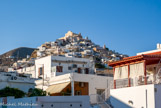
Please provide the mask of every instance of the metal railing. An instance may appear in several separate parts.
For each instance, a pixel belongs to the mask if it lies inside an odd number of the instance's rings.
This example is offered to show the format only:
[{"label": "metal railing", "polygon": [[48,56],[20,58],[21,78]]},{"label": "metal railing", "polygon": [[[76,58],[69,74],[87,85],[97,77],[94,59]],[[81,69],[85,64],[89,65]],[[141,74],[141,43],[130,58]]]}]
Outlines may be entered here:
[{"label": "metal railing", "polygon": [[[161,84],[161,76],[159,80],[158,78],[155,78],[156,76],[152,74],[153,75],[147,75],[146,77],[142,76],[133,78],[130,78],[130,86],[133,87],[131,86],[136,86],[145,85],[145,77],[147,80],[147,84],[157,84],[156,81],[158,79],[158,83],[160,81]],[[128,79],[119,79],[121,80],[116,80],[116,88],[123,88],[128,87]],[[110,86],[111,89],[115,88],[114,87],[114,83],[115,82],[111,81]]]},{"label": "metal railing", "polygon": [[[123,79],[119,80],[116,80],[116,88],[123,88],[128,87],[128,79]],[[114,82],[112,80],[110,84],[110,89],[114,89]]]},{"label": "metal railing", "polygon": [[109,104],[108,105],[105,98],[102,94],[100,95],[96,94],[92,94],[91,96],[90,94],[90,100],[91,104],[94,104],[100,106],[102,108],[111,108]]}]

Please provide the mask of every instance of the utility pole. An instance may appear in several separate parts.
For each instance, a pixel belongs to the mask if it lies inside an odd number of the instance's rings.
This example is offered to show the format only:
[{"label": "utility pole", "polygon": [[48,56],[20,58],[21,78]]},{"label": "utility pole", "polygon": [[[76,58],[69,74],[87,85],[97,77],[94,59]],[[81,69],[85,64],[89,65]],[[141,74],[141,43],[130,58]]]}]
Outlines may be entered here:
[{"label": "utility pole", "polygon": [[44,64],[42,64],[42,76],[43,74],[42,83],[42,89],[43,91],[44,81]]}]

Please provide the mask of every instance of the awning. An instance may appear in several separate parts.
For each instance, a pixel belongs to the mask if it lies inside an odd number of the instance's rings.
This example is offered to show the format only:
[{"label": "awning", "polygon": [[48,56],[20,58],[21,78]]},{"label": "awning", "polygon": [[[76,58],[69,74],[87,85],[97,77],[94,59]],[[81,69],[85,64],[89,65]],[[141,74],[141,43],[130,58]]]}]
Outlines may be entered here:
[{"label": "awning", "polygon": [[48,87],[46,91],[47,92],[51,94],[58,93],[59,93],[66,87],[70,84],[70,82],[66,82],[66,83],[55,84]]}]

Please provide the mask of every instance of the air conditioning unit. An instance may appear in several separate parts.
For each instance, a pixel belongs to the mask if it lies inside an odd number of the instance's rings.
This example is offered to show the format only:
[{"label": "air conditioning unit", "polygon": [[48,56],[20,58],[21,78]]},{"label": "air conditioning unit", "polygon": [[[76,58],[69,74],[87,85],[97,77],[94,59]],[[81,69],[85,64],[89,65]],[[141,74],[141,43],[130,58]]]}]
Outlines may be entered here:
[{"label": "air conditioning unit", "polygon": [[12,75],[11,80],[17,80],[17,77],[13,76]]}]

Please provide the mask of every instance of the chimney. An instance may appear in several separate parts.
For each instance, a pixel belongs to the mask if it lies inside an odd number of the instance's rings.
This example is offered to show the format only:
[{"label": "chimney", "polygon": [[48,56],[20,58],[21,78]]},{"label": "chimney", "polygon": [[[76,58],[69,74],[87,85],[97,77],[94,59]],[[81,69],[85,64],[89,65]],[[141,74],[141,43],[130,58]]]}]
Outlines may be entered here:
[{"label": "chimney", "polygon": [[161,49],[161,44],[159,42],[157,45],[157,49]]}]

